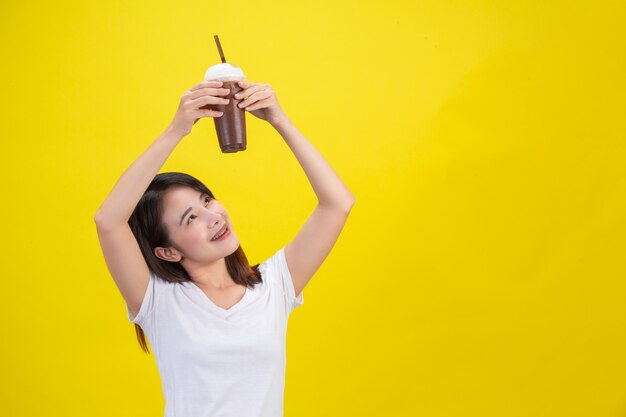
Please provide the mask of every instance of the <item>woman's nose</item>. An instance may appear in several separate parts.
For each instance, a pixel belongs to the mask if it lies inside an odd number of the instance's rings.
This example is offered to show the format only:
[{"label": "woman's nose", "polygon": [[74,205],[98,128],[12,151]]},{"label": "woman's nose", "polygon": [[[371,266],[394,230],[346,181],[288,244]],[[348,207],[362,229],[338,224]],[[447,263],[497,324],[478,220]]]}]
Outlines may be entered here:
[{"label": "woman's nose", "polygon": [[221,220],[221,216],[219,214],[209,210],[205,210],[205,215],[207,219],[207,223],[209,228],[213,228],[219,226]]}]

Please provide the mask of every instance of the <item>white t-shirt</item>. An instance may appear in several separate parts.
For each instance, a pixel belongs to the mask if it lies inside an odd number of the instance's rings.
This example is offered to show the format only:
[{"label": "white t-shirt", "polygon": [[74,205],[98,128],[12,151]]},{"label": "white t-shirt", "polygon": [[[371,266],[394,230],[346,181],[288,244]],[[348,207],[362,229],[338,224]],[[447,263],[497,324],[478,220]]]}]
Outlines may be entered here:
[{"label": "white t-shirt", "polygon": [[283,247],[259,266],[263,281],[251,289],[247,289],[242,299],[226,310],[213,303],[197,285],[191,282],[171,283],[151,273],[148,287],[138,314],[134,319],[126,305],[129,321],[140,325],[152,348],[160,375],[165,402],[165,417],[282,417],[286,359],[286,331],[289,313],[304,302],[302,293],[296,298]]}]

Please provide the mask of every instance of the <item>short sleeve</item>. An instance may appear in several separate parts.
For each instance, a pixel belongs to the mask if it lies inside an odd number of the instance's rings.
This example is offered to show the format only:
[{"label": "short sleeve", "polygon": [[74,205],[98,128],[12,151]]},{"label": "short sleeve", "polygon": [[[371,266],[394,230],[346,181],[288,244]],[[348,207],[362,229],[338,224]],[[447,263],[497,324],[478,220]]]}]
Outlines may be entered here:
[{"label": "short sleeve", "polygon": [[304,303],[303,290],[296,298],[295,290],[290,272],[287,263],[283,247],[267,260],[264,263],[266,269],[270,275],[269,279],[275,280],[285,297],[288,310],[290,312],[297,307]]},{"label": "short sleeve", "polygon": [[135,318],[130,311],[128,305],[126,304],[128,319],[131,323],[135,323],[141,325],[144,321],[146,316],[153,311],[156,298],[158,284],[156,275],[150,270],[150,274],[148,286],[144,295],[140,309]]}]

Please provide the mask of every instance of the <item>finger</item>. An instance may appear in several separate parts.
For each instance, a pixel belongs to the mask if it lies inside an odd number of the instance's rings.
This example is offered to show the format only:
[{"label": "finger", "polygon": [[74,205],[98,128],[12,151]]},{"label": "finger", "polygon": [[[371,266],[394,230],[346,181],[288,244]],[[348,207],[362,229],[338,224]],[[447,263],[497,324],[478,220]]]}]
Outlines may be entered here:
[{"label": "finger", "polygon": [[223,81],[213,80],[205,80],[201,82],[200,82],[190,89],[187,91],[194,91],[201,88],[212,87],[221,87],[223,83],[221,82]]},{"label": "finger", "polygon": [[201,88],[187,94],[190,99],[195,99],[204,96],[225,96],[230,93],[230,89],[222,88]]},{"label": "finger", "polygon": [[254,85],[260,84],[262,83],[255,83],[243,81],[239,81],[238,83],[240,87],[244,88],[244,89]]},{"label": "finger", "polygon": [[261,100],[271,97],[273,93],[273,91],[269,90],[261,90],[263,91],[256,92],[249,96],[246,101],[242,101],[237,105],[241,108],[243,108],[251,105]]},{"label": "finger", "polygon": [[202,96],[198,98],[187,102],[187,108],[192,108],[197,109],[207,104],[225,105],[229,103],[228,99],[218,97],[210,96]]},{"label": "finger", "polygon": [[271,102],[271,98],[267,98],[251,105],[249,107],[245,107],[245,110],[249,111],[253,111],[259,109],[268,107]]},{"label": "finger", "polygon": [[256,84],[239,92],[234,97],[238,99],[243,98],[248,98],[252,93],[270,88],[271,89],[269,85],[265,84]]},{"label": "finger", "polygon": [[257,92],[258,91],[262,91],[270,87],[265,84],[255,84],[250,87],[246,88],[246,89],[235,94],[235,98],[239,98],[239,99],[243,98],[245,100],[249,98],[252,94]]},{"label": "finger", "polygon": [[221,117],[223,114],[223,112],[214,110],[204,109],[205,110],[200,110],[194,113],[194,117],[202,118],[209,117]]}]

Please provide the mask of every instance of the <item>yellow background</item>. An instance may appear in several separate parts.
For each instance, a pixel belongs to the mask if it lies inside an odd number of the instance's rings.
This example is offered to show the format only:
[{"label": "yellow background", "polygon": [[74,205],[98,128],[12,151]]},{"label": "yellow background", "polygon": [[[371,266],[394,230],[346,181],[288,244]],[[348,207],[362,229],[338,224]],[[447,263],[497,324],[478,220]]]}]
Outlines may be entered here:
[{"label": "yellow background", "polygon": [[[324,155],[358,199],[349,220],[332,253],[305,290],[305,304],[294,311],[289,323],[285,416],[574,417],[626,416],[626,299],[624,255],[626,244],[625,7],[623,2],[467,1],[365,1],[263,2],[242,0],[237,2],[116,1],[0,2],[2,155],[2,300],[0,304],[0,416],[160,416],[164,405],[154,357],[140,351],[122,299],[105,267],[92,217],[121,174],[170,122],[183,92],[201,80],[207,67],[219,60],[212,36],[218,33],[228,60],[244,68],[249,80],[270,83],[293,122]],[[282,139],[268,124],[248,114],[248,151],[228,155],[219,153],[212,119],[201,120],[160,171],[183,171],[202,179],[227,206],[250,261],[260,262],[294,237],[317,201],[304,174]]]}]

